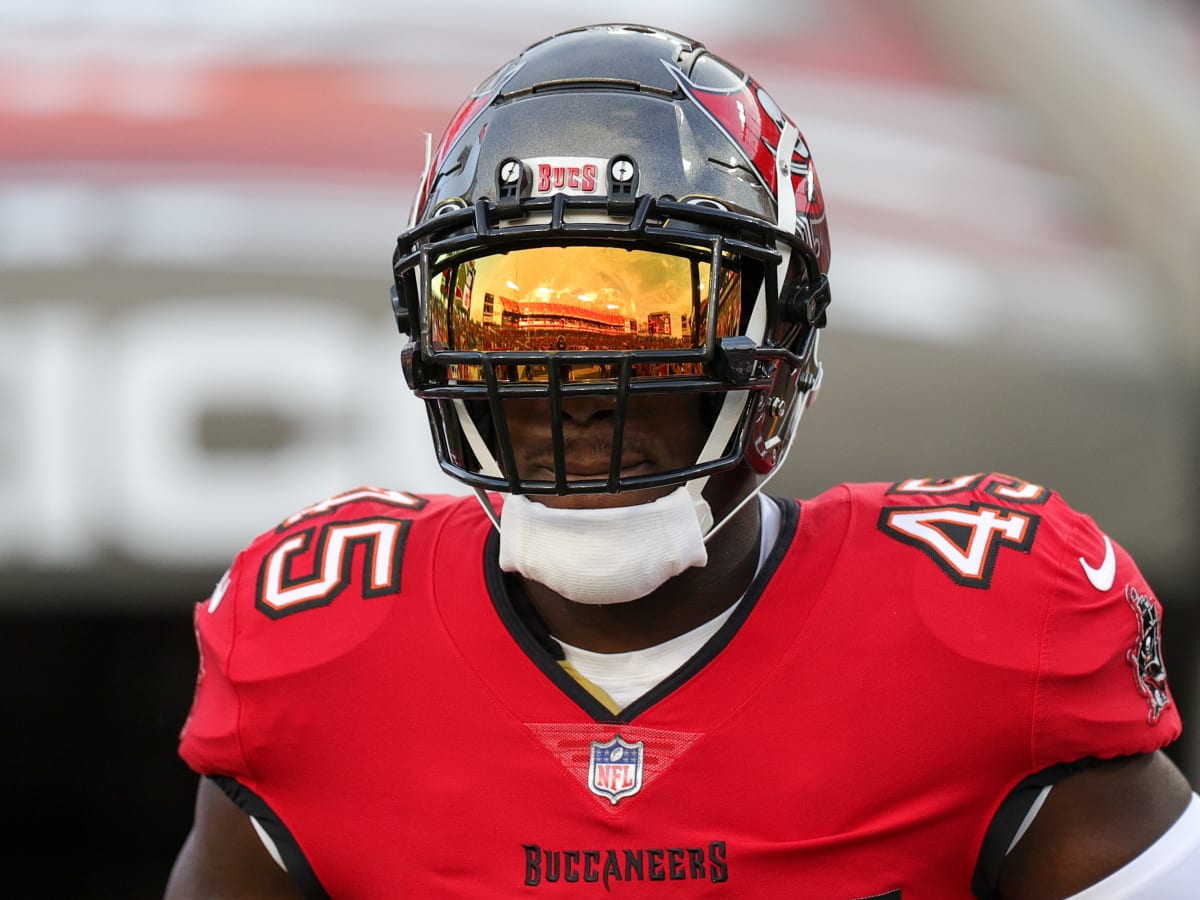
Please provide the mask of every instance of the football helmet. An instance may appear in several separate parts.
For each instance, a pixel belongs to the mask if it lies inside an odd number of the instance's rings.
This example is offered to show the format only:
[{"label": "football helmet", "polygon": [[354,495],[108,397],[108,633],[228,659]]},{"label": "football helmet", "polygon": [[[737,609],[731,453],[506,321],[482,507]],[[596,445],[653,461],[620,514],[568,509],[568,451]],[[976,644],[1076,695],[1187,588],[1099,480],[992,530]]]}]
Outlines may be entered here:
[{"label": "football helmet", "polygon": [[[559,33],[527,48],[480,85],[461,106],[426,163],[408,226],[395,248],[393,306],[399,330],[410,337],[402,356],[406,382],[426,405],[438,459],[445,472],[475,488],[517,494],[608,492],[681,484],[747,463],[760,473],[770,473],[784,457],[801,412],[814,397],[821,376],[816,347],[829,300],[829,244],[823,200],[809,151],[799,131],[755,80],[684,35],[632,24],[604,24]],[[627,476],[620,469],[628,400],[642,394],[698,396],[711,434],[698,459],[685,467]],[[564,466],[562,402],[581,395],[607,397],[614,405],[611,463],[606,475],[572,478]],[[521,471],[512,447],[504,410],[508,401],[540,397],[545,403],[556,465],[553,479]]]}]

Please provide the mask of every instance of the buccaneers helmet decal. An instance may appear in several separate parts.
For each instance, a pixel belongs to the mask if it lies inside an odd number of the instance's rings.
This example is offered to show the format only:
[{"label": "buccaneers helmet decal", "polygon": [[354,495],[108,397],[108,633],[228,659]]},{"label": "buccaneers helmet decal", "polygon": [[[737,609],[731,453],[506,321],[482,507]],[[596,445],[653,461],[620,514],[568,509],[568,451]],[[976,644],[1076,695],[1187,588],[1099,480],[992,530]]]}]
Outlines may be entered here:
[{"label": "buccaneers helmet decal", "polygon": [[[765,89],[750,76],[709,55],[701,67],[715,81],[725,84],[701,84],[672,64],[663,62],[681,88],[729,138],[740,151],[764,186],[773,193],[777,191],[779,174],[776,159],[785,124],[790,121]],[[824,201],[818,185],[810,154],[802,136],[798,136],[791,154],[789,172],[795,187],[799,226],[820,259],[827,253],[827,243],[823,238],[823,229],[811,227],[824,223]]]}]

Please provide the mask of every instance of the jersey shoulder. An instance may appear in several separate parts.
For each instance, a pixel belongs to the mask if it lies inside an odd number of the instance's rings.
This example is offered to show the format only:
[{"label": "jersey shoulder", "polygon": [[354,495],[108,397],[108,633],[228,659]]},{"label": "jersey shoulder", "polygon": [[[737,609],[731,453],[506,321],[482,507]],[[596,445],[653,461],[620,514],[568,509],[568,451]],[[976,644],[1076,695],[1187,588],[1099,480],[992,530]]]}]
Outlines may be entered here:
[{"label": "jersey shoulder", "polygon": [[1169,688],[1162,650],[1163,610],[1149,583],[1129,553],[1088,515],[1072,507],[1056,490],[1003,473],[987,472],[940,478],[907,478],[892,483],[845,484],[817,498],[817,503],[840,508],[851,521],[842,555],[868,574],[872,587],[906,592],[923,613],[925,624],[953,648],[1027,671],[1032,686],[1032,748],[1035,758],[1046,765],[1086,757],[1153,751],[1171,741],[1180,733],[1179,715]]},{"label": "jersey shoulder", "polygon": [[[374,487],[357,487],[304,507],[254,538],[236,557],[209,597],[197,604],[196,623],[200,641],[216,659],[234,659],[234,645],[243,670],[260,665],[310,664],[365,636],[387,617],[393,595],[411,598],[423,590],[429,555],[448,530],[476,525],[484,515],[473,497],[416,494]],[[260,652],[247,653],[247,645],[255,645]]]},{"label": "jersey shoulder", "polygon": [[[248,580],[255,582],[256,607],[268,617],[278,618],[323,605],[351,586],[361,589],[364,597],[378,596],[399,590],[400,565],[407,545],[415,538],[430,540],[457,514],[470,514],[478,507],[473,498],[442,495],[420,495],[398,490],[362,486],[327,497],[296,512],[254,538],[236,557],[228,573],[227,585],[238,585],[245,594]],[[209,604],[225,602],[220,596],[209,598]]]},{"label": "jersey shoulder", "polygon": [[[472,497],[425,496],[371,487],[359,487],[309,505],[257,536],[238,554],[209,597],[195,604],[194,619],[199,659],[195,695],[181,738],[181,754],[199,771],[244,775],[248,725],[244,712],[250,703],[271,704],[272,716],[291,708],[289,697],[302,697],[318,673],[354,680],[371,671],[372,656],[359,651],[374,645],[370,638],[386,632],[397,640],[420,640],[416,628],[407,627],[430,592],[431,553],[441,539],[453,540],[454,521],[470,522],[484,514]],[[405,627],[394,627],[403,614]]]}]

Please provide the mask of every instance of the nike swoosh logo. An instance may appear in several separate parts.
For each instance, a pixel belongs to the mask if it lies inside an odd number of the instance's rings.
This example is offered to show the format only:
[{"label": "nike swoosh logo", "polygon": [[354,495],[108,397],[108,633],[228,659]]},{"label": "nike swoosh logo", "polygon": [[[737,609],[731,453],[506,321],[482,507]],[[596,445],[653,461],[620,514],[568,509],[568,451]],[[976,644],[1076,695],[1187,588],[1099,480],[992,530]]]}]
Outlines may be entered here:
[{"label": "nike swoosh logo", "polygon": [[1079,557],[1079,561],[1089,581],[1093,587],[1102,592],[1106,592],[1112,588],[1115,579],[1116,569],[1116,562],[1114,549],[1109,538],[1104,535],[1105,554],[1103,559],[1098,567],[1093,568],[1083,557]]}]

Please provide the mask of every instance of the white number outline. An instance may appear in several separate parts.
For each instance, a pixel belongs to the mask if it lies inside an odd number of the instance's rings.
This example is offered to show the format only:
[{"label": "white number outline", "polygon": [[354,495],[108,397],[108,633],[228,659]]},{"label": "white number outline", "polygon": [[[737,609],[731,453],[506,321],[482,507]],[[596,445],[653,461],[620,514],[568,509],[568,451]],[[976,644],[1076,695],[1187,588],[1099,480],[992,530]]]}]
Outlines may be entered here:
[{"label": "white number outline", "polygon": [[[362,583],[361,596],[366,599],[399,591],[403,548],[410,522],[396,519],[374,517],[357,521],[329,523],[294,534],[281,541],[268,553],[260,567],[256,603],[258,609],[273,618],[329,604],[353,582],[355,549],[362,545],[361,573]],[[312,565],[306,573],[295,574],[298,559],[306,555],[312,545]]]},{"label": "white number outline", "polygon": [[[923,507],[884,507],[877,525],[887,535],[923,551],[956,583],[963,586],[984,589],[989,588],[1000,546],[1007,546],[1024,553],[1031,551],[1040,517],[976,501],[966,504],[951,504]],[[969,528],[971,534],[963,547],[944,530],[936,527],[936,522]]]}]

